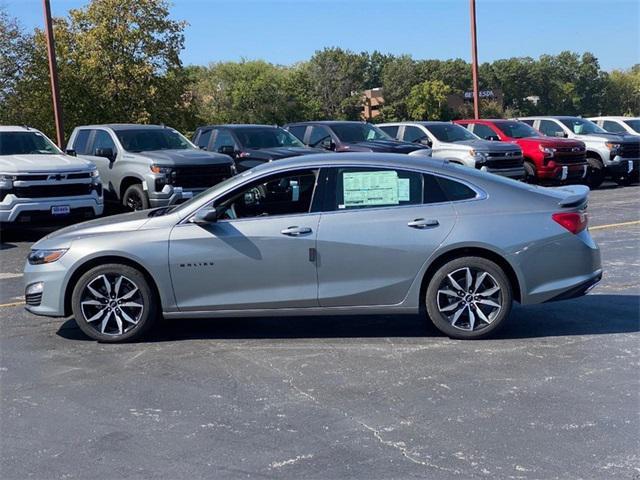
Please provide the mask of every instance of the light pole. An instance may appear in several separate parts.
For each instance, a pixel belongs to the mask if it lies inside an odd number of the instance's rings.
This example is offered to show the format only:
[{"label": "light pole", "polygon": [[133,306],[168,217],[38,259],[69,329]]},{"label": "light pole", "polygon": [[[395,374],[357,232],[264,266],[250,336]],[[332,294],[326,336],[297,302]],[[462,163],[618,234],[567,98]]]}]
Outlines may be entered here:
[{"label": "light pole", "polygon": [[475,119],[479,119],[479,99],[478,76],[477,49],[476,17],[475,0],[470,0],[471,35],[472,49],[472,71],[473,91],[474,113]]},{"label": "light pole", "polygon": [[49,66],[50,79],[52,95],[54,118],[56,129],[57,143],[60,148],[64,148],[64,132],[62,114],[62,109],[60,103],[58,84],[58,77],[55,50],[55,45],[53,31],[50,5],[49,0],[43,0],[43,7],[45,19],[45,29]]}]

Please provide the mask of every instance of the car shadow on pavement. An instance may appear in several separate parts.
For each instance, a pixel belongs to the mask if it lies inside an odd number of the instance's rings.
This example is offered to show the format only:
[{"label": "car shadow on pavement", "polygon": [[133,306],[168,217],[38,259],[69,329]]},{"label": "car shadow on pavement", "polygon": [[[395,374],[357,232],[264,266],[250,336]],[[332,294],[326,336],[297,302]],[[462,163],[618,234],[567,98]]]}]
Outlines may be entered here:
[{"label": "car shadow on pavement", "polygon": [[[346,316],[232,318],[204,319],[185,319],[164,321],[141,343],[168,342],[200,339],[247,339],[358,338],[443,337],[423,316],[411,315],[390,315]],[[640,295],[624,295],[596,294],[568,301],[523,307],[516,305],[507,324],[492,340],[503,340],[542,337],[631,333],[640,331]],[[89,340],[77,327],[73,320],[68,320],[59,328],[58,335],[69,340]]]}]

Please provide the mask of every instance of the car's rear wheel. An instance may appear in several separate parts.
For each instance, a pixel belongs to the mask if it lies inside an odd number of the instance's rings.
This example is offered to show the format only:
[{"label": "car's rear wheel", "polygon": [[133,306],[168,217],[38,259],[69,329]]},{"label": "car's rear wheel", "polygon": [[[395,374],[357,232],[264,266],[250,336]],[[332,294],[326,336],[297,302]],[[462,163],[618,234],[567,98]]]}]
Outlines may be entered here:
[{"label": "car's rear wheel", "polygon": [[149,201],[146,193],[143,188],[141,184],[133,184],[127,188],[123,196],[122,202],[124,207],[132,211],[144,210],[149,208]]},{"label": "car's rear wheel", "polygon": [[531,184],[537,184],[538,182],[536,171],[534,166],[531,162],[525,161],[524,164],[524,173],[525,171],[524,180],[525,182]]},{"label": "car's rear wheel", "polygon": [[588,167],[587,174],[585,180],[586,184],[592,189],[598,188],[603,182],[605,177],[604,166],[602,162],[599,158],[591,157],[587,158]]},{"label": "car's rear wheel", "polygon": [[511,285],[503,269],[495,263],[484,258],[470,256],[451,260],[438,269],[433,276],[428,286],[425,301],[428,316],[436,327],[449,337],[463,339],[479,339],[491,334],[501,327],[510,313],[513,297]]},{"label": "car's rear wheel", "polygon": [[156,320],[157,312],[154,293],[144,275],[135,268],[120,264],[106,264],[92,269],[82,275],[75,286],[72,297],[72,308],[75,319],[79,327],[86,335],[95,340],[112,343],[135,340],[144,335]]}]

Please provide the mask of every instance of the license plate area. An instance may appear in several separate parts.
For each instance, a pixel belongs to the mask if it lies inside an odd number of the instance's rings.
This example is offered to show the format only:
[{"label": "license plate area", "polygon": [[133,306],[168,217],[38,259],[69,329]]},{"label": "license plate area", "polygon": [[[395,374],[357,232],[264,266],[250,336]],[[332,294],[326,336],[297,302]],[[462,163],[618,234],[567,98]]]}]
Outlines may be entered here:
[{"label": "license plate area", "polygon": [[51,214],[55,216],[62,216],[69,215],[71,210],[70,211],[70,207],[66,205],[61,205],[63,206],[52,206],[51,209]]}]

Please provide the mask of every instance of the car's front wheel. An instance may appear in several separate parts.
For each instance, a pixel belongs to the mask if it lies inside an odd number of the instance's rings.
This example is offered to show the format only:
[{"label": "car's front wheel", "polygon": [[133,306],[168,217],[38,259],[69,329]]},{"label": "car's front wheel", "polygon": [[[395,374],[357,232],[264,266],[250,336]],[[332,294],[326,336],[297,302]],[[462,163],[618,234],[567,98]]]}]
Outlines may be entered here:
[{"label": "car's front wheel", "polygon": [[124,207],[130,210],[135,211],[143,210],[148,209],[150,205],[148,197],[141,184],[133,184],[127,188],[123,196],[122,202]]},{"label": "car's front wheel", "polygon": [[463,339],[478,339],[490,335],[503,325],[510,312],[513,298],[511,285],[503,269],[495,263],[485,258],[469,256],[451,260],[438,269],[433,276],[427,288],[425,302],[428,316],[436,327],[449,337]]},{"label": "car's front wheel", "polygon": [[135,268],[120,264],[107,264],[93,268],[82,275],[76,284],[72,296],[72,308],[75,319],[80,329],[92,339],[111,343],[135,340],[144,335],[156,320],[157,312],[154,294],[143,274]]}]

